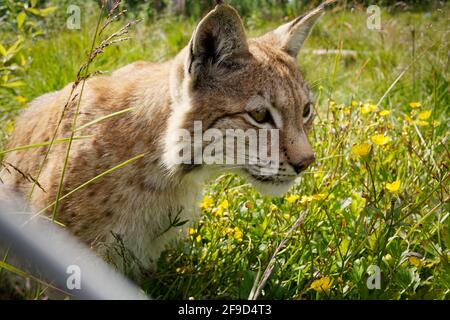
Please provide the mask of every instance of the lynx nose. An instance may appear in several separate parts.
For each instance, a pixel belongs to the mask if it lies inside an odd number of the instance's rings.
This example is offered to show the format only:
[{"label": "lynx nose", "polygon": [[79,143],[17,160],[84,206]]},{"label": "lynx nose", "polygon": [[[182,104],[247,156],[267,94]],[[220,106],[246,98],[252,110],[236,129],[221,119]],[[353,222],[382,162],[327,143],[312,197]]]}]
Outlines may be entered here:
[{"label": "lynx nose", "polygon": [[315,159],[314,155],[311,155],[304,158],[299,162],[295,164],[291,164],[297,174],[298,174],[307,169],[315,160]]}]

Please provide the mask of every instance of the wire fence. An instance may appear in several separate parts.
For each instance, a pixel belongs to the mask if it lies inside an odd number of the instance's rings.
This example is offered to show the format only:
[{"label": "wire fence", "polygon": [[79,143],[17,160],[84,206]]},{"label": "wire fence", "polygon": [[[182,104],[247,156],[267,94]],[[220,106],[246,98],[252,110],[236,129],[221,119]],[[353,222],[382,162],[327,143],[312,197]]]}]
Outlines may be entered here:
[{"label": "wire fence", "polygon": [[[140,300],[149,299],[141,290],[103,261],[88,248],[70,235],[67,231],[48,220],[42,217],[36,217],[28,207],[25,211],[18,200],[4,202],[0,202],[0,251],[2,257],[14,255],[15,261],[20,261],[20,267],[9,271],[19,270],[31,275],[36,278],[44,281],[53,291],[58,292],[58,297],[69,297],[77,299],[102,300]],[[6,265],[5,260],[0,260],[0,264]]]}]

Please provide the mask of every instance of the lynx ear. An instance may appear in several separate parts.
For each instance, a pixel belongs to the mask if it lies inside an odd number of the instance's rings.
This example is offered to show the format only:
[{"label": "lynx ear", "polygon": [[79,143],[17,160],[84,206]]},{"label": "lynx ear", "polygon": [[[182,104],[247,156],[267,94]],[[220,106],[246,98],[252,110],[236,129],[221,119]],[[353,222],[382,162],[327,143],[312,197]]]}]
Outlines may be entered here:
[{"label": "lynx ear", "polygon": [[324,11],[324,7],[336,0],[330,0],[323,3],[318,7],[313,10],[282,26],[263,37],[264,38],[274,42],[290,55],[296,58],[298,55],[305,41],[309,35],[313,27]]},{"label": "lynx ear", "polygon": [[247,41],[242,21],[235,9],[227,5],[218,5],[215,9],[208,14],[199,24],[194,33],[189,46],[189,56],[187,65],[189,74],[195,80],[200,77],[210,75],[216,72],[222,71],[235,65],[242,58],[249,54]]}]

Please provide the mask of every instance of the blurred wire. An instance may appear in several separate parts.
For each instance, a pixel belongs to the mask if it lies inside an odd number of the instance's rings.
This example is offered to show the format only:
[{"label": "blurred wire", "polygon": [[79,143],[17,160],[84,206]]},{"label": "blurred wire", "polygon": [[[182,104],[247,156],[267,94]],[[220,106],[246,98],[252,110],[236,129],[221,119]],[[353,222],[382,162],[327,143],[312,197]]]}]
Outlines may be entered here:
[{"label": "blurred wire", "polygon": [[72,237],[69,233],[48,220],[41,218],[30,219],[32,212],[19,209],[18,201],[8,201],[8,203],[0,202],[0,247],[10,247],[9,251],[20,258],[21,264],[32,266],[25,270],[55,287],[77,299],[102,300],[138,300],[149,299],[141,290],[120,274],[115,271],[88,248]]}]

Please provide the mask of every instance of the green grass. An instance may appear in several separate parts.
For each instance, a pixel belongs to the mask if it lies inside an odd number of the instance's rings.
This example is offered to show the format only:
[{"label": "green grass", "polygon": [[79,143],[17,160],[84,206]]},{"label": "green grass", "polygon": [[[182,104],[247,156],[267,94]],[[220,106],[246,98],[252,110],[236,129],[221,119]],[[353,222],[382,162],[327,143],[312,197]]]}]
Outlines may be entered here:
[{"label": "green grass", "polygon": [[[183,299],[248,298],[272,260],[274,267],[260,296],[264,299],[450,299],[449,164],[448,138],[449,94],[448,44],[445,37],[449,25],[441,12],[394,12],[382,10],[383,32],[367,30],[365,13],[344,11],[327,14],[314,31],[299,59],[302,70],[316,93],[318,114],[311,137],[318,160],[284,198],[264,198],[239,177],[226,175],[206,187],[202,219],[179,246],[162,254],[157,273],[144,280],[143,287],[152,297],[164,299]],[[91,39],[88,27],[80,31],[59,30],[51,36],[29,46],[32,63],[24,79],[27,85],[19,93],[30,100],[46,92],[58,89],[75,79],[76,73],[85,58]],[[136,60],[162,61],[176,54],[188,42],[195,23],[167,18],[152,26],[141,24],[133,29],[133,40],[126,44],[111,48],[99,57],[92,70],[108,71]],[[382,285],[380,290],[369,290],[366,285],[368,267],[374,264],[381,269]],[[255,18],[247,22],[251,35],[259,35],[282,22],[278,21],[261,21]],[[311,50],[340,48],[357,52],[354,56],[335,54],[316,56]],[[291,233],[284,248],[273,258],[276,249],[302,213],[305,217],[298,229]],[[379,133],[390,138],[385,146],[376,145],[371,138]],[[10,112],[1,124],[3,132],[9,133],[12,127],[9,121],[16,113]],[[371,149],[367,155],[358,156],[352,147],[361,145]],[[400,190],[393,192],[388,190],[385,184],[401,181]],[[364,103],[369,110],[379,103],[377,109],[367,113],[361,112]],[[411,108],[410,102],[421,102],[420,108]],[[22,106],[11,99],[15,111]],[[388,115],[380,116],[382,110],[391,111]],[[448,14],[448,5],[442,12]],[[426,110],[432,111],[427,119]],[[321,284],[325,290],[316,287]]]}]

